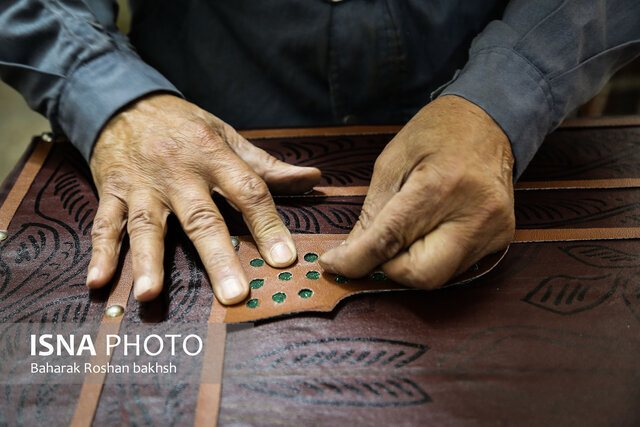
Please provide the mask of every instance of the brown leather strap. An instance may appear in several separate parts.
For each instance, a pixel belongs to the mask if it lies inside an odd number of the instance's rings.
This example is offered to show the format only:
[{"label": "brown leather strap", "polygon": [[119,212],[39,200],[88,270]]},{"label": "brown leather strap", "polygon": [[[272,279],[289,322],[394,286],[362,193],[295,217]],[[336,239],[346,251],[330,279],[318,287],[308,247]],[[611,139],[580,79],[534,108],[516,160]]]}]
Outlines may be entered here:
[{"label": "brown leather strap", "polygon": [[616,179],[604,179],[582,180],[545,181],[518,182],[515,186],[515,190],[541,190],[564,189],[608,189],[631,188],[640,188],[640,178],[618,178]]},{"label": "brown leather strap", "polygon": [[[269,129],[244,130],[238,132],[244,137],[250,139],[264,139],[317,136],[352,135],[381,134],[396,134],[402,129],[403,125],[378,125],[376,126],[353,126],[309,128]],[[588,117],[567,119],[560,126],[560,128],[576,128],[630,126],[640,126],[640,115],[627,115],[629,116]]]},{"label": "brown leather strap", "polygon": [[248,139],[267,139],[297,137],[322,136],[362,135],[373,134],[396,134],[402,129],[403,125],[379,125],[375,126],[353,126],[310,128],[269,129],[263,129],[238,131],[239,134]]},{"label": "brown leather strap", "polygon": [[[127,251],[122,268],[112,289],[106,305],[107,309],[101,323],[96,340],[96,356],[92,356],[91,361],[92,365],[105,365],[109,363],[112,355],[107,355],[106,348],[106,334],[118,334],[124,311],[127,306],[133,284],[133,280],[130,251]],[[74,427],[84,427],[92,424],[107,373],[88,373],[85,377],[71,424]],[[122,312],[117,308],[122,307]]]},{"label": "brown leather strap", "polygon": [[[640,188],[640,178],[614,178],[610,179],[576,180],[541,181],[519,182],[515,185],[514,189],[518,191],[539,190],[559,190],[582,189],[610,189],[633,188]],[[320,186],[315,188],[312,192],[304,195],[305,197],[344,196],[363,196],[367,194],[369,186],[350,186],[344,187]],[[294,196],[274,196],[278,198],[301,197],[302,195],[296,195]]]},{"label": "brown leather strap", "polygon": [[6,231],[19,206],[27,193],[48,155],[54,143],[48,142],[40,141],[34,149],[31,155],[25,164],[0,209],[0,231]]},{"label": "brown leather strap", "polygon": [[226,310],[214,298],[208,322],[208,332],[203,361],[201,379],[194,422],[195,427],[208,426],[214,426],[218,424],[218,419],[221,395],[221,391],[224,356],[226,337],[226,325],[224,322],[224,318]]},{"label": "brown leather strap", "polygon": [[294,195],[280,196],[278,195],[273,197],[280,198],[310,197],[340,196],[363,196],[367,194],[369,187],[367,186],[355,186],[343,187],[323,186],[314,187],[313,191],[312,191],[303,195]]},{"label": "brown leather strap", "polygon": [[640,227],[634,228],[585,228],[563,229],[519,229],[515,231],[513,243],[548,242],[563,241],[590,240],[609,240],[632,239],[640,239]]}]

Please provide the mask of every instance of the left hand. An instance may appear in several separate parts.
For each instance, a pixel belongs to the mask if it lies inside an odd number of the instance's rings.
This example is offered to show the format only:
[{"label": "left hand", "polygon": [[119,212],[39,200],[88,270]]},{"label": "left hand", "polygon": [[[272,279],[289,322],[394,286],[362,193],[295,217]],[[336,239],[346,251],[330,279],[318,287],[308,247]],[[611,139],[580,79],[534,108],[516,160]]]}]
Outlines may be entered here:
[{"label": "left hand", "polygon": [[512,174],[514,160],[508,138],[497,124],[478,106],[457,96],[445,96],[435,100],[418,112],[387,146],[376,161],[370,186],[359,220],[344,244],[322,255],[320,261],[326,271],[352,277],[361,277],[380,267],[393,281],[417,288],[432,289],[442,286],[451,278],[463,272],[484,256],[506,247],[513,237],[515,226]]}]

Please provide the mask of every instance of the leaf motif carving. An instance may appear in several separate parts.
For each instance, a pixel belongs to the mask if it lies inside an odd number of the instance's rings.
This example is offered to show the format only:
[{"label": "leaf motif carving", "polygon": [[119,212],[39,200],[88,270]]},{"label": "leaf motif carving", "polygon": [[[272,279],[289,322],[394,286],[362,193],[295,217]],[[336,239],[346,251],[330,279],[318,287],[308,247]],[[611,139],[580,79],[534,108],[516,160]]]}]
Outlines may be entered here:
[{"label": "leaf motif carving", "polygon": [[555,275],[545,279],[535,288],[524,297],[523,301],[548,311],[565,315],[581,312],[595,307],[611,296],[616,288],[616,283],[611,274],[594,277],[577,277],[565,275]]},{"label": "leaf motif carving", "polygon": [[591,266],[601,268],[612,268],[616,269],[623,268],[634,268],[640,266],[640,255],[611,248],[603,245],[595,244],[579,244],[558,248],[568,255],[582,263]]}]

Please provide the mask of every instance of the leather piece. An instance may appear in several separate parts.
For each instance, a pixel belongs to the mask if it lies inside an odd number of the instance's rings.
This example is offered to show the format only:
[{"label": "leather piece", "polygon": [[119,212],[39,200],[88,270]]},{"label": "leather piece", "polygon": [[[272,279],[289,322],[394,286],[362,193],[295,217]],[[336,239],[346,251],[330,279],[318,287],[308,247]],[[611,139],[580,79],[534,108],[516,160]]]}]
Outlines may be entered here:
[{"label": "leather piece", "polygon": [[636,189],[596,189],[586,190],[568,190],[556,191],[550,190],[528,191],[520,191],[515,194],[515,212],[517,228],[535,228],[539,229],[552,228],[609,228],[616,227],[623,228],[640,226],[640,222],[636,213],[640,205],[640,191]]},{"label": "leather piece", "polygon": [[321,136],[326,137],[330,136],[361,135],[369,135],[390,134],[395,135],[404,126],[398,125],[374,125],[372,126],[345,126],[331,127],[309,128],[269,129],[244,130],[238,132],[244,137],[250,139],[269,139],[312,136],[313,137]]},{"label": "leather piece", "polygon": [[0,207],[0,230],[6,231],[15,213],[27,192],[31,186],[35,177],[43,164],[52,147],[52,143],[41,142],[34,147],[33,151],[27,160],[24,166],[12,186],[10,191],[7,195]]},{"label": "leather piece", "polygon": [[[546,181],[539,181],[519,182],[515,184],[514,190],[560,190],[565,189],[569,190],[582,189],[611,189],[634,188],[640,187],[640,179],[636,178],[614,178],[610,179],[574,180]],[[335,187],[326,186],[328,187],[315,187],[313,191],[305,195],[306,197],[343,196],[355,196],[366,195],[369,189],[369,186]]]},{"label": "leather piece", "polygon": [[613,178],[611,179],[572,180],[556,181],[540,181],[518,182],[515,186],[515,190],[541,190],[574,189],[609,189],[632,188],[636,188],[640,187],[640,179],[636,178]]},{"label": "leather piece", "polygon": [[[78,399],[75,412],[70,424],[74,427],[92,426],[95,414],[107,373],[91,373],[86,374]],[[133,276],[130,251],[127,250],[122,265],[112,287],[106,305],[107,309],[115,306],[119,306],[126,310],[127,305],[133,285]],[[113,316],[104,315],[94,342],[96,342],[96,355],[91,358],[91,364],[101,366],[109,364],[112,355],[107,355],[105,344],[107,335],[117,335],[119,331],[124,312],[120,315],[113,317]]]},{"label": "leather piece", "polygon": [[[316,260],[309,262],[305,257],[308,253],[317,256],[338,245],[345,239],[343,235],[321,234],[323,235],[293,235],[294,241],[298,250],[298,260],[294,265],[284,269],[275,269],[264,263],[260,266],[251,266],[251,260],[262,259],[251,237],[240,236],[238,254],[242,266],[248,270],[249,280],[261,280],[260,287],[254,286],[247,300],[240,304],[226,308],[214,302],[214,309],[226,312],[224,322],[244,322],[303,312],[329,312],[344,298],[360,293],[377,292],[395,290],[406,290],[407,288],[397,284],[379,274],[363,279],[343,279],[339,282],[335,275],[323,273]],[[470,281],[485,274],[498,264],[506,252],[505,250],[484,258],[468,271],[450,281],[449,286]],[[276,300],[279,294],[285,295],[283,301]],[[254,301],[255,308],[249,301]],[[381,276],[377,280],[372,277]]]},{"label": "leather piece", "polygon": [[[582,189],[519,191],[515,192],[515,215],[518,228],[573,228],[626,227],[640,226],[640,222],[634,213],[640,204],[640,192],[633,188],[625,189]],[[327,196],[313,193],[303,196],[275,197],[276,208],[284,223],[292,233],[348,234],[359,217],[364,196]],[[220,199],[215,199],[227,222],[230,232],[235,235],[245,235],[250,233],[244,222],[241,215]]]},{"label": "leather piece", "polygon": [[[202,367],[202,373],[200,386],[198,394],[194,424],[196,427],[216,425],[218,419],[221,394],[223,369],[224,355],[226,340],[227,329],[224,323],[224,311],[214,304],[212,307],[208,322],[209,328]],[[218,381],[210,381],[209,378],[216,378]]]},{"label": "leather piece", "polygon": [[[623,128],[601,127],[560,128],[546,138],[545,142],[519,180],[521,184],[531,181],[565,181],[637,178],[637,173],[640,169],[640,124]],[[314,137],[307,131],[307,136],[257,139],[254,143],[281,160],[306,166],[316,166],[321,168],[325,174],[319,186],[363,186],[368,185],[375,159],[394,134],[346,135],[342,136]]]},{"label": "leather piece", "polygon": [[523,183],[533,181],[590,180],[630,178],[637,178],[640,170],[640,125],[622,128],[587,128],[561,128],[549,135],[520,178],[519,182]]},{"label": "leather piece", "polygon": [[[499,267],[470,285],[426,293],[410,291],[347,298],[331,313],[304,314],[256,323],[256,327],[228,332],[220,423],[263,424],[281,422],[327,423],[344,421],[407,422],[440,421],[444,423],[497,419],[514,424],[525,418],[532,422],[591,422],[637,424],[637,347],[639,309],[636,285],[639,264],[636,240],[514,244]],[[83,233],[93,216],[84,214],[97,206],[87,171],[67,144],[57,144],[18,211],[9,231],[14,240],[0,243],[0,319],[55,322],[64,319],[97,322],[104,312],[108,289],[87,296],[83,283],[87,262],[88,235]],[[167,239],[166,286],[158,302],[140,305],[131,298],[121,327],[138,322],[160,322],[169,325],[209,317],[213,294],[194,249],[172,218]],[[96,425],[124,422],[136,424],[193,423],[199,385],[177,383],[152,385],[105,385],[95,414]],[[613,153],[600,170],[594,163],[586,169],[577,163],[566,166],[559,180],[634,177],[633,150],[618,152],[637,142],[637,131],[632,127],[623,129],[559,130],[545,142],[563,150],[558,160],[569,154],[564,148],[584,142]],[[11,424],[19,414],[24,424],[71,420],[81,386],[35,387],[5,386],[1,405],[18,410],[1,413]],[[325,372],[311,360],[318,351],[338,351],[337,361],[353,348],[354,353]],[[402,350],[401,362],[416,354],[416,344],[430,348],[416,359],[396,369],[397,362],[382,363]],[[625,218],[622,214],[597,219],[598,227],[618,227]],[[552,169],[561,173],[563,166],[539,163],[531,176],[543,176]],[[274,380],[301,390],[295,397],[271,386]],[[265,355],[286,347],[276,355],[287,355],[279,371],[269,367],[279,358]],[[364,341],[342,341],[335,347],[332,338],[367,338],[374,347],[362,348]],[[260,356],[267,366],[257,370],[244,363]],[[309,349],[306,365],[294,355],[291,349]],[[335,395],[344,401],[354,396],[360,406],[333,404]],[[416,403],[406,404],[406,395],[394,382],[419,397]],[[569,219],[578,228],[581,222],[566,212],[554,219],[560,222]],[[319,402],[309,392],[321,393],[308,385],[320,387],[329,398]],[[365,367],[371,358],[384,349],[389,356]],[[408,388],[387,374],[412,381],[419,388]],[[41,243],[40,230],[47,240],[37,253],[30,237]],[[461,354],[456,364],[441,360],[446,354]],[[318,344],[300,344],[315,340],[328,341],[327,348],[316,350]],[[630,226],[638,209],[629,208],[627,221]],[[369,358],[357,361],[362,351],[371,351]],[[347,387],[334,380],[343,372]],[[268,387],[259,388],[261,379],[269,379]],[[344,347],[344,342],[358,342],[358,347]],[[390,406],[378,407],[378,397]],[[314,138],[298,139],[299,146]],[[369,385],[380,397],[356,381]],[[502,336],[494,331],[516,331]],[[84,199],[70,206],[81,195]]]},{"label": "leather piece", "polygon": [[228,336],[223,395],[220,424],[394,424],[400,420],[411,425],[521,424],[544,425],[584,424],[593,425],[636,425],[640,420],[638,404],[640,389],[636,376],[640,373],[640,317],[637,281],[640,273],[640,256],[637,241],[550,243],[513,245],[500,266],[466,287],[454,287],[428,293],[414,291],[353,297],[328,314],[314,314],[257,323],[254,327],[232,332]]},{"label": "leather piece", "polygon": [[513,242],[518,243],[560,242],[602,240],[617,240],[640,239],[640,227],[634,227],[630,228],[587,228],[565,229],[519,229],[515,231]]},{"label": "leather piece", "polygon": [[623,116],[613,116],[591,117],[574,118],[565,120],[560,127],[565,128],[582,128],[605,127],[617,127],[640,126],[640,115],[627,115]]}]

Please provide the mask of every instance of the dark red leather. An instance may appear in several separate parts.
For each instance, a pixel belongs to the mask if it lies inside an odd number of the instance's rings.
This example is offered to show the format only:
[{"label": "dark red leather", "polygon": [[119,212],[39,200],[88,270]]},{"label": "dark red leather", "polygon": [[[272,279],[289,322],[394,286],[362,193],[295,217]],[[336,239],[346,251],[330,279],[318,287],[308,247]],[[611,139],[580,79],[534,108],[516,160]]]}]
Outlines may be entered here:
[{"label": "dark red leather", "polygon": [[[637,240],[513,244],[500,266],[473,283],[432,292],[409,291],[350,297],[330,313],[299,315],[228,328],[219,417],[221,424],[495,424],[600,424],[633,425],[640,423],[640,251]],[[56,144],[9,227],[9,238],[0,244],[0,322],[94,322],[97,330],[104,311],[109,289],[89,294],[83,284],[90,248],[89,229],[97,204],[87,168],[69,144]],[[530,181],[640,178],[640,126],[561,129],[549,137],[523,178]],[[519,228],[640,227],[639,189],[613,190],[563,190],[517,191],[516,210]],[[162,322],[167,325],[208,318],[213,294],[192,246],[172,218],[167,240],[166,289],[156,302],[141,305],[130,298],[122,327],[143,322]],[[326,171],[323,185],[367,186],[374,157],[392,135],[293,137],[256,142],[287,161],[317,165]],[[181,384],[177,378],[172,384],[106,384],[93,419],[96,425],[133,424],[192,424],[200,385]],[[2,386],[0,424],[68,423],[73,415],[81,385]],[[317,199],[278,198],[276,204],[292,232],[345,234],[358,216],[362,197],[329,197]],[[234,234],[246,234],[238,219],[230,208],[226,213]]]}]

